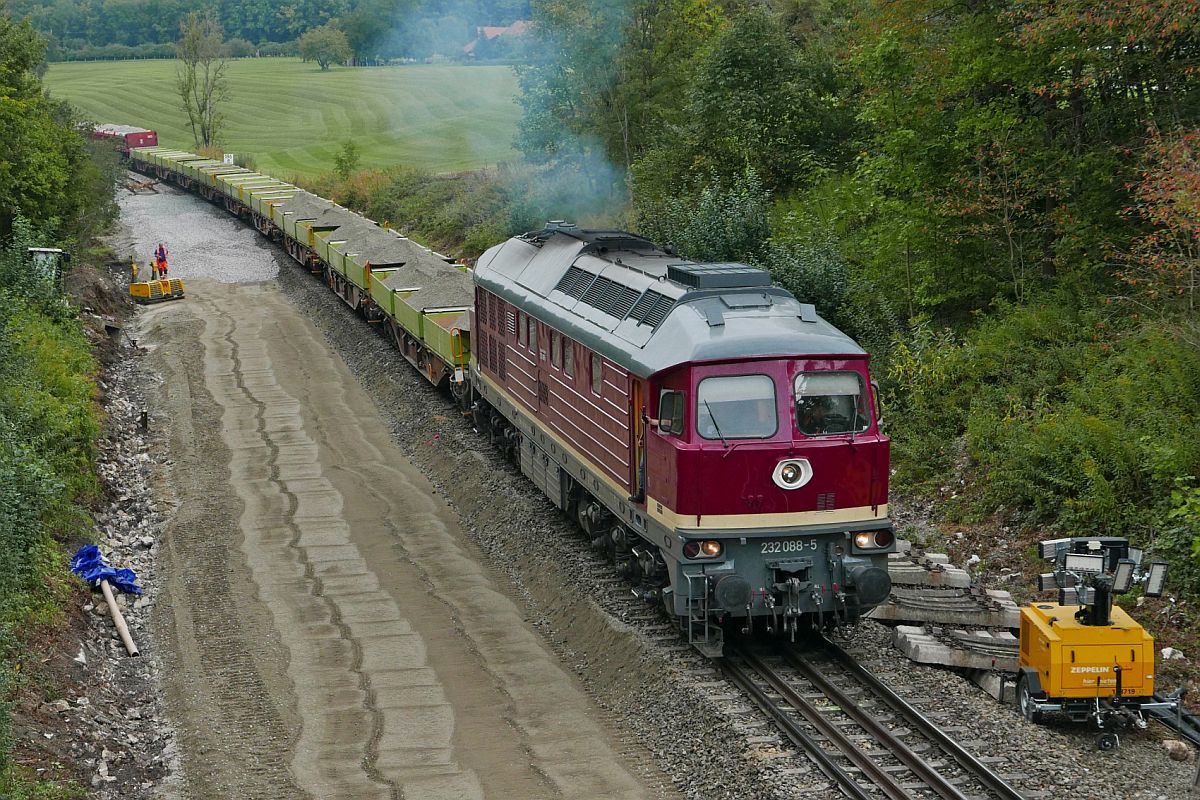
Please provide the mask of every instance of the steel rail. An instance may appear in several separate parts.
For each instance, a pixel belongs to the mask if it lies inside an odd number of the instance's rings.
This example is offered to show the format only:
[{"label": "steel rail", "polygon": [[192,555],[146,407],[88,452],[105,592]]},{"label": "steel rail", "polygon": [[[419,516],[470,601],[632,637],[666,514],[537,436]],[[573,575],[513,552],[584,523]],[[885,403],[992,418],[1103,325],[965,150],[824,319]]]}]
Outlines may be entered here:
[{"label": "steel rail", "polygon": [[817,668],[799,656],[792,649],[785,649],[783,653],[785,660],[816,688],[839,707],[840,711],[852,720],[883,745],[903,764],[938,796],[946,800],[969,800],[969,796],[964,794],[931,764],[915,752],[901,739],[870,713],[862,708],[839,687]]},{"label": "steel rail", "polygon": [[[775,670],[763,663],[757,656],[742,648],[736,648],[732,654],[745,662],[765,680],[790,705],[810,724],[857,767],[891,800],[912,800],[913,796],[902,788],[890,774],[870,756],[858,748],[838,727],[784,681]],[[793,719],[781,705],[773,700],[753,681],[744,668],[733,662],[727,657],[717,661],[734,682],[742,688],[760,708],[772,718],[788,738],[810,756],[825,775],[836,782],[852,800],[872,800],[875,796],[860,784]],[[734,649],[727,641],[726,649]]]},{"label": "steel rail", "polygon": [[1200,717],[1187,712],[1184,708],[1182,696],[1176,698],[1157,692],[1152,698],[1157,702],[1178,702],[1178,707],[1174,712],[1162,710],[1150,710],[1148,714],[1169,729],[1174,731],[1191,742],[1195,746],[1200,747]]},{"label": "steel rail", "polygon": [[848,672],[868,686],[911,726],[917,730],[965,769],[989,791],[1002,800],[1026,800],[1020,793],[974,755],[903,699],[882,681],[863,667],[840,647],[828,639],[822,638],[820,643]]},{"label": "steel rail", "polygon": [[826,777],[832,780],[854,800],[873,800],[872,796],[867,792],[814,740],[776,703],[771,700],[761,688],[756,685],[744,668],[724,658],[719,658],[716,663],[729,680],[744,691],[756,705],[771,718],[789,740],[807,754]]}]

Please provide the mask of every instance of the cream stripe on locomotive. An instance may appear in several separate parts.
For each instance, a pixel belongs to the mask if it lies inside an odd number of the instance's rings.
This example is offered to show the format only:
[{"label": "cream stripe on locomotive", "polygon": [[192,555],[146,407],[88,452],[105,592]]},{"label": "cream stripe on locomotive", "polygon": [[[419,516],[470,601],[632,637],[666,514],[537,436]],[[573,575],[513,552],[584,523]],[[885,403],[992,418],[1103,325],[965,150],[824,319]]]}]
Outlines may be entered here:
[{"label": "cream stripe on locomotive", "polygon": [[690,530],[741,529],[766,528],[777,529],[829,524],[838,524],[879,521],[886,522],[888,518],[888,505],[852,507],[825,511],[728,515],[683,515],[677,513],[652,497],[647,497],[647,515],[670,528],[683,531]]}]

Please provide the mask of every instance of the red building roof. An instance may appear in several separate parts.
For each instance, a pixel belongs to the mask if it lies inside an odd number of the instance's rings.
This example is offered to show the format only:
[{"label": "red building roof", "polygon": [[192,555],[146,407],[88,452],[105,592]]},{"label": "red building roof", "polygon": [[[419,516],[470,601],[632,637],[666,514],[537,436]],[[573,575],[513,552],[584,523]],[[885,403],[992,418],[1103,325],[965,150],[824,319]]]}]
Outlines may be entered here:
[{"label": "red building roof", "polygon": [[528,32],[533,26],[533,21],[518,20],[507,26],[478,26],[476,30],[477,34],[476,39],[464,46],[462,51],[467,55],[472,55],[481,41],[492,41],[502,36],[519,36]]}]

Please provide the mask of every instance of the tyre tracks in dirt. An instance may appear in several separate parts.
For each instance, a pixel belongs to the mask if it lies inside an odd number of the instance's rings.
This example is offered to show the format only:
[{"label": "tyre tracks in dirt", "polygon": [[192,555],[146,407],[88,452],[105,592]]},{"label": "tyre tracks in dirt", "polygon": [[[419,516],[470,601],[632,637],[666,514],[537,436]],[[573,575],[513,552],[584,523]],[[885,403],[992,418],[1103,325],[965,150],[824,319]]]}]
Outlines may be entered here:
[{"label": "tyre tracks in dirt", "polygon": [[179,506],[162,548],[167,596],[156,607],[156,625],[170,643],[164,684],[169,710],[179,725],[185,796],[357,798],[638,798],[652,795],[616,751],[595,707],[534,632],[443,499],[395,445],[376,408],[314,326],[271,284],[225,284],[196,280],[185,302],[153,309],[142,318],[141,342],[150,344],[163,381]]}]

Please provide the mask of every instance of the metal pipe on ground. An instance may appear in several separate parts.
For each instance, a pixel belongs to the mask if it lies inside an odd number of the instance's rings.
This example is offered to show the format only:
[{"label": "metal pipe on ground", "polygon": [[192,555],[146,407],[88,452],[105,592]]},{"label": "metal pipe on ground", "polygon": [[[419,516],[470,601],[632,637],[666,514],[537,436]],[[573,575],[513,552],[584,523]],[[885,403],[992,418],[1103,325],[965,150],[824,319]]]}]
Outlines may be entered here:
[{"label": "metal pipe on ground", "polygon": [[116,602],[111,588],[107,580],[102,579],[99,584],[119,635],[129,655],[135,657],[141,655],[131,636],[123,616]]}]

